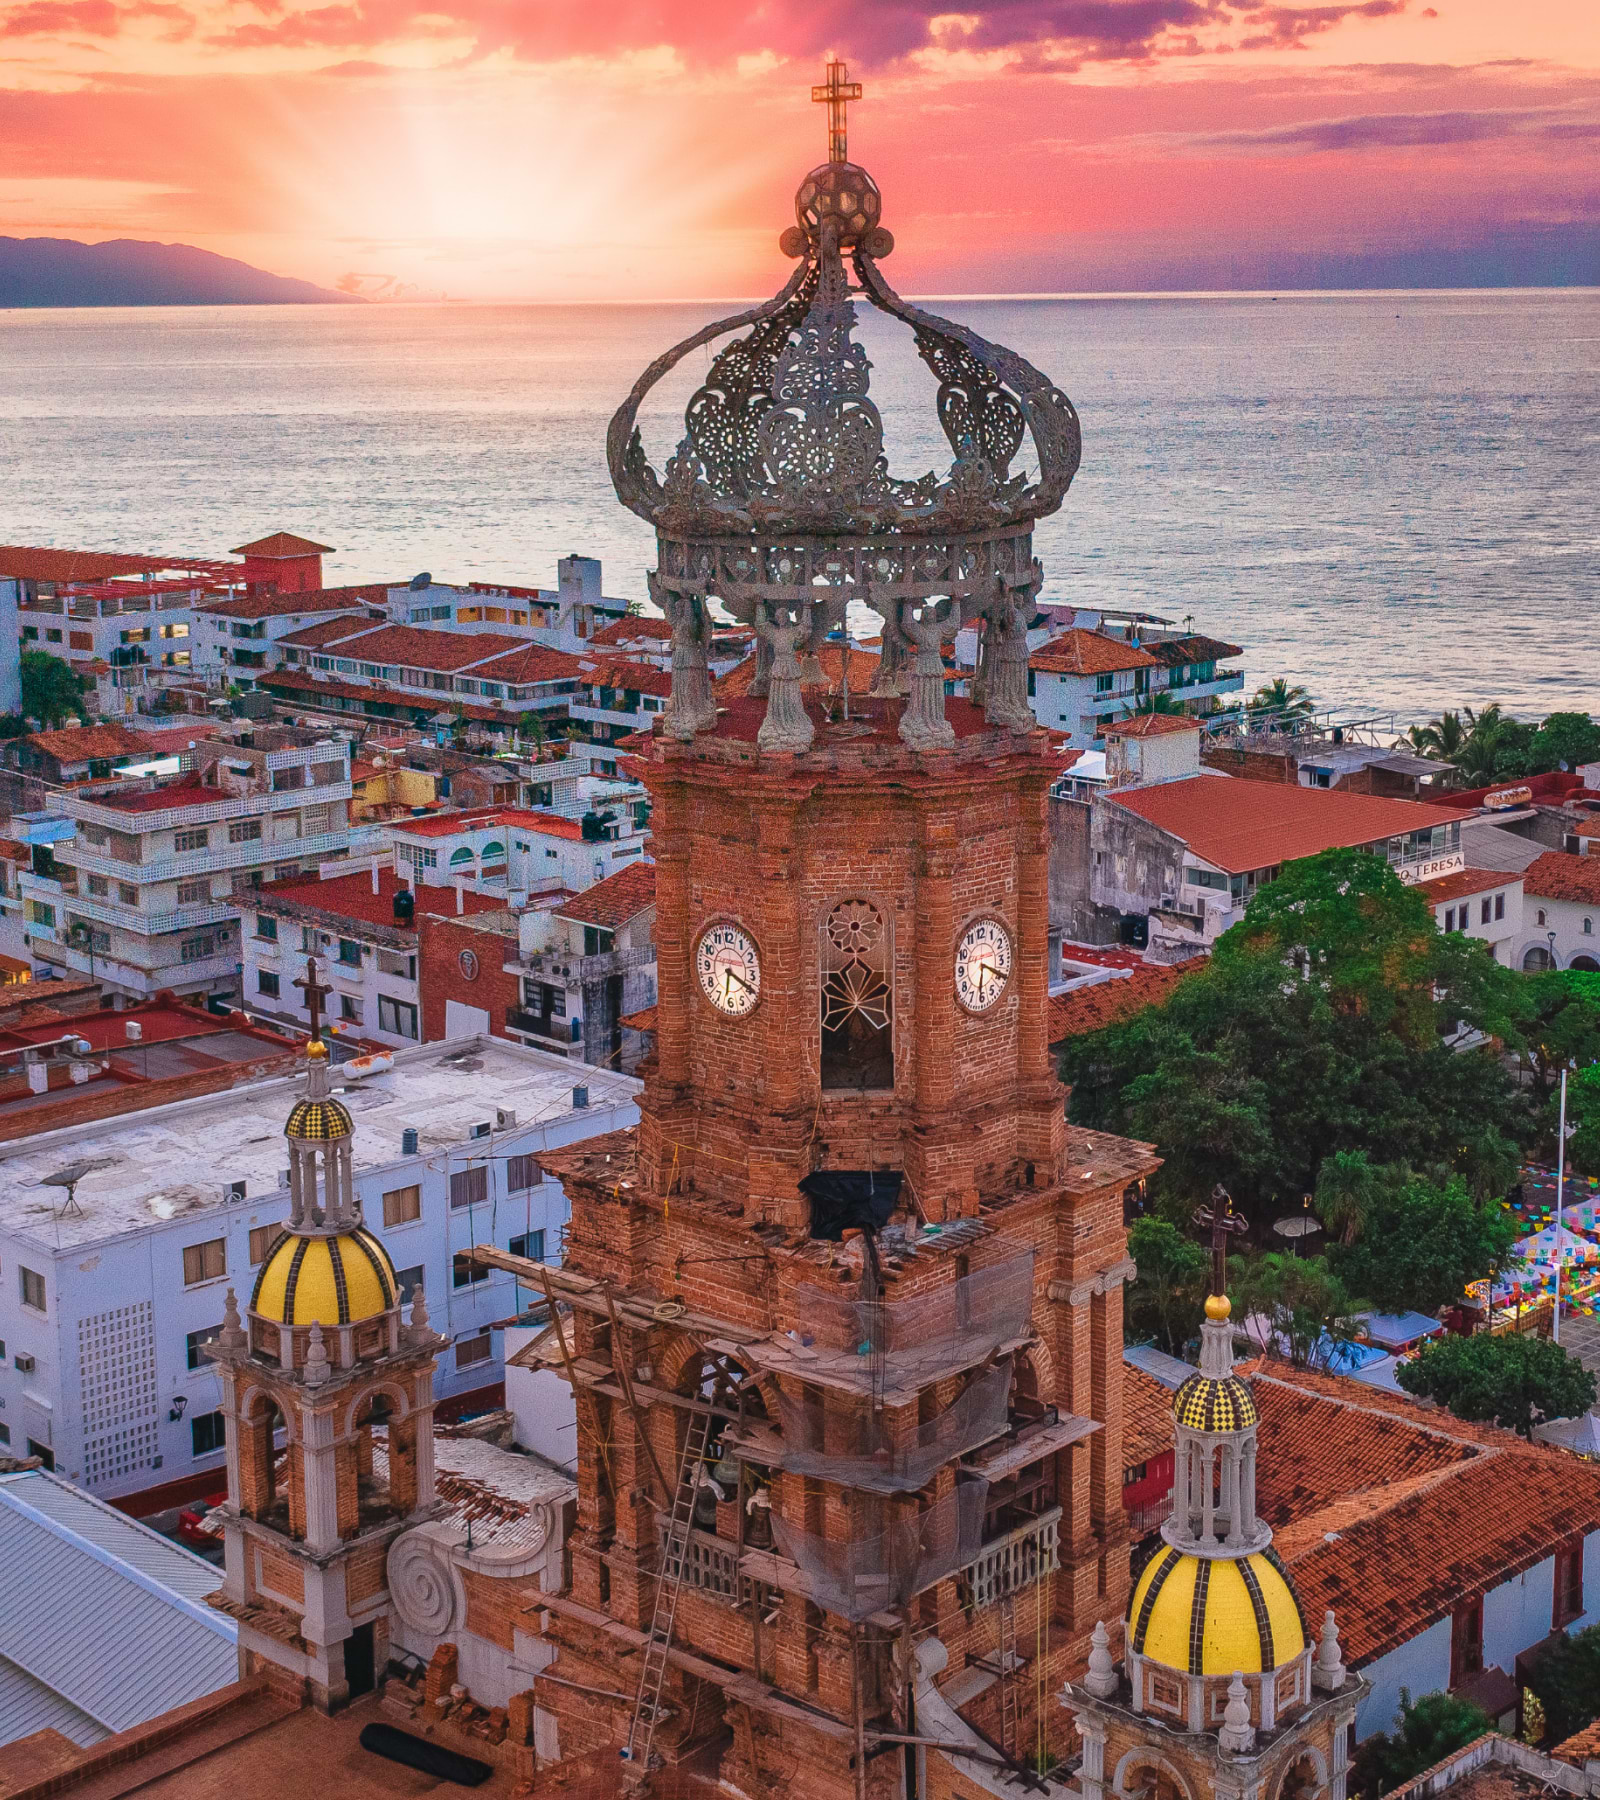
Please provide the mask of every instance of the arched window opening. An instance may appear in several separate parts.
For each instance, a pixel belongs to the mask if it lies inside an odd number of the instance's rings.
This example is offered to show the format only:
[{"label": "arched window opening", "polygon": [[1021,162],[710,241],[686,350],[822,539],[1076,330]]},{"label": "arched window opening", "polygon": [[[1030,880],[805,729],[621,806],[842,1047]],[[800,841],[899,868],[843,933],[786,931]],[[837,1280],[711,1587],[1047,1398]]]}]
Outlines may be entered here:
[{"label": "arched window opening", "polygon": [[837,904],[826,918],[821,948],[821,1079],[824,1090],[893,1090],[894,1072],[891,932],[881,912],[866,900],[852,899]]}]

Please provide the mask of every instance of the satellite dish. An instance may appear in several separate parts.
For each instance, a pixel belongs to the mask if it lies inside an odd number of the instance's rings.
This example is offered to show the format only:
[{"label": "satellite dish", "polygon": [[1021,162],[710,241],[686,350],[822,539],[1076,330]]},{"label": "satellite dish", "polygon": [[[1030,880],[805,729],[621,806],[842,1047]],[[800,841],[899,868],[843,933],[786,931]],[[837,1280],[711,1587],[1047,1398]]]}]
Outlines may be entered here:
[{"label": "satellite dish", "polygon": [[424,571],[419,573],[412,578],[408,584],[408,591],[415,592],[426,591],[432,584],[433,580],[431,572]]},{"label": "satellite dish", "polygon": [[99,1168],[110,1166],[116,1159],[89,1157],[72,1162],[51,1174],[42,1177],[40,1185],[66,1188],[67,1198],[56,1217],[83,1216],[75,1194],[76,1185],[89,1173]]}]

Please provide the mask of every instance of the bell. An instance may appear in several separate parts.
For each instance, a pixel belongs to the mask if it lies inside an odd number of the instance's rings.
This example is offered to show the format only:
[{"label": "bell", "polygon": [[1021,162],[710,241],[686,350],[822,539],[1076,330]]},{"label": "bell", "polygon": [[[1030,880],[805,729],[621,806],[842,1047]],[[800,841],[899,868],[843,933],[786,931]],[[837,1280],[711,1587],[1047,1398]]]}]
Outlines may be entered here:
[{"label": "bell", "polygon": [[714,1479],[726,1490],[737,1486],[740,1476],[740,1463],[724,1448],[718,1461],[713,1467],[711,1472]]}]

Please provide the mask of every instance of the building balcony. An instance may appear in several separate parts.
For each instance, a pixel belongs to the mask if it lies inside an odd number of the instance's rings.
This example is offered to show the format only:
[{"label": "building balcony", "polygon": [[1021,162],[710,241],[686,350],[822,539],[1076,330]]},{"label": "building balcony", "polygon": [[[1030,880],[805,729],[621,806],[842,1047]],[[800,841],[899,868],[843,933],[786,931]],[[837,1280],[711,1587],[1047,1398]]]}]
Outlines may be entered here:
[{"label": "building balcony", "polygon": [[[224,901],[156,913],[80,893],[72,899],[72,911],[77,915],[145,937],[192,929],[236,919],[242,902],[239,896],[230,896]],[[23,896],[27,897],[28,889],[23,888]]]},{"label": "building balcony", "polygon": [[135,881],[141,885],[184,879],[209,873],[249,869],[346,850],[349,839],[349,829],[342,827],[337,830],[293,838],[272,840],[265,837],[237,844],[227,844],[157,860],[131,864],[99,853],[80,837],[72,844],[72,855],[79,868],[122,881]]},{"label": "building balcony", "polygon": [[[764,1609],[773,1590],[739,1571],[740,1550],[737,1546],[712,1533],[691,1529],[688,1536],[683,1577],[684,1585],[732,1607],[747,1607],[753,1595]],[[657,1513],[657,1542],[660,1559],[658,1566],[664,1568],[667,1547],[668,1519],[664,1514]]]},{"label": "building balcony", "polygon": [[535,1040],[535,1047],[565,1054],[573,1045],[568,1021],[509,1007],[506,1012],[506,1022],[508,1030],[520,1033]]},{"label": "building balcony", "polygon": [[[180,805],[141,813],[97,804],[92,799],[75,795],[63,797],[62,808],[75,819],[131,836],[291,811],[310,803],[320,804],[352,798],[351,782],[347,779],[338,782],[238,796],[220,796],[215,800]],[[126,870],[127,864],[112,864],[113,870]]]},{"label": "building balcony", "polygon": [[1059,1568],[1059,1533],[1061,1509],[1058,1505],[985,1545],[979,1557],[959,1573],[970,1607],[983,1608],[1022,1591]]}]

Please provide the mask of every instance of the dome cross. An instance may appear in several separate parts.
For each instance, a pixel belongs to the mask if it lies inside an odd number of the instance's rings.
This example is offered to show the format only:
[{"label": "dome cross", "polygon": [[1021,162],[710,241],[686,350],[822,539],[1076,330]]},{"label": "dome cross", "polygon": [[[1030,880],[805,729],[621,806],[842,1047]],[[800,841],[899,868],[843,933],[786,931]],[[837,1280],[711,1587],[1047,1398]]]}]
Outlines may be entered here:
[{"label": "dome cross", "polygon": [[333,994],[332,986],[320,984],[317,959],[313,956],[308,958],[305,975],[294,980],[292,985],[303,991],[310,1020],[310,1041],[321,1042],[322,1001]]},{"label": "dome cross", "polygon": [[830,60],[826,66],[827,81],[823,84],[813,84],[811,92],[812,102],[828,106],[828,161],[839,165],[848,162],[847,143],[847,102],[862,99],[862,84],[848,81],[847,64],[840,60]]},{"label": "dome cross", "polygon": [[1210,1231],[1213,1263],[1211,1293],[1215,1297],[1225,1296],[1227,1291],[1226,1262],[1229,1237],[1247,1232],[1247,1222],[1234,1212],[1231,1197],[1220,1183],[1213,1190],[1210,1205],[1199,1208],[1193,1215],[1193,1223]]}]

